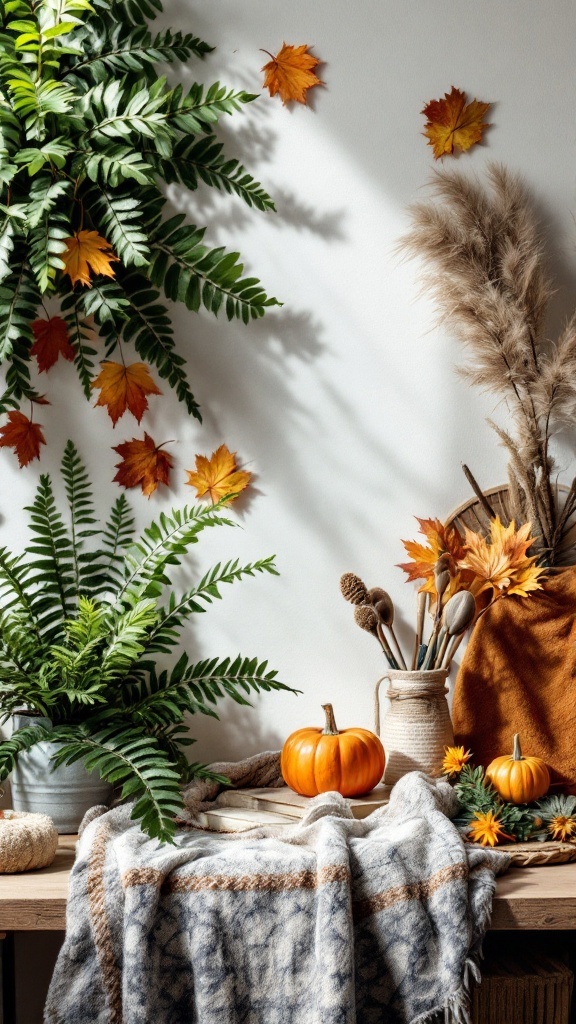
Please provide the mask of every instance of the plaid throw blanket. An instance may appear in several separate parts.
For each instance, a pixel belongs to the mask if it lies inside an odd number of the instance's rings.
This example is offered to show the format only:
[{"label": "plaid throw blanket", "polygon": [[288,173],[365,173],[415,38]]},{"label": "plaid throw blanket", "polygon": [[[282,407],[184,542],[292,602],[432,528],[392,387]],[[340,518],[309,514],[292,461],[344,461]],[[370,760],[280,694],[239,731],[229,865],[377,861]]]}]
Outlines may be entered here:
[{"label": "plaid throw blanket", "polygon": [[89,822],[81,837],[71,881],[66,937],[51,984],[45,1014],[46,1024],[423,1024],[438,1020],[469,1023],[468,988],[476,973],[481,941],[490,917],[495,872],[507,865],[506,855],[465,845],[446,814],[455,812],[453,792],[446,782],[434,782],[418,772],[409,774],[394,787],[389,805],[361,821],[352,819],[347,803],[337,794],[325,794],[313,801],[304,820],[276,835],[271,827],[234,838],[193,829],[179,830],[174,847],[148,839],[129,818],[130,808],[119,807]]}]

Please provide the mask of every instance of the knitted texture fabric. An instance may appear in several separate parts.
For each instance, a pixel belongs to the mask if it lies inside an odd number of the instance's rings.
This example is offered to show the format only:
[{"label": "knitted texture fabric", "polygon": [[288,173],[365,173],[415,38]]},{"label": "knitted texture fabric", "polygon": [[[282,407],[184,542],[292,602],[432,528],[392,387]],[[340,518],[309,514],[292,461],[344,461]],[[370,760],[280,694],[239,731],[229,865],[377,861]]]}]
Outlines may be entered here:
[{"label": "knitted texture fabric", "polygon": [[352,1024],[430,1024],[442,1013],[442,1021],[470,1024],[469,985],[478,972],[481,939],[489,922],[496,872],[509,863],[504,854],[465,844],[446,813],[455,813],[455,799],[450,785],[411,772],[394,787],[389,804],[363,820],[353,819],[347,802],[334,792],[313,799],[303,820],[279,834],[269,827],[237,837],[180,829],[172,846],[150,840],[130,818],[130,806],[116,808],[89,822],[80,838],[71,883],[66,936],[50,986],[44,1024]]},{"label": "knitted texture fabric", "polygon": [[512,597],[496,602],[479,620],[474,628],[455,685],[452,716],[456,741],[474,752],[474,762],[487,766],[494,757],[512,753],[513,733],[519,733],[524,753],[542,757],[552,770],[552,783],[576,793],[576,588],[576,568],[570,567],[545,581],[544,588],[527,598]]},{"label": "knitted texture fabric", "polygon": [[210,770],[229,779],[230,786],[224,788],[221,784],[207,780],[195,779],[184,789],[182,794],[186,810],[182,820],[193,821],[198,812],[226,804],[226,793],[229,788],[277,788],[285,785],[280,766],[280,751],[272,752],[266,751],[237,762],[218,762],[210,765]]},{"label": "knitted texture fabric", "polygon": [[58,834],[50,817],[43,814],[6,810],[0,816],[0,873],[17,873],[42,868],[51,864],[54,859],[58,844]]}]

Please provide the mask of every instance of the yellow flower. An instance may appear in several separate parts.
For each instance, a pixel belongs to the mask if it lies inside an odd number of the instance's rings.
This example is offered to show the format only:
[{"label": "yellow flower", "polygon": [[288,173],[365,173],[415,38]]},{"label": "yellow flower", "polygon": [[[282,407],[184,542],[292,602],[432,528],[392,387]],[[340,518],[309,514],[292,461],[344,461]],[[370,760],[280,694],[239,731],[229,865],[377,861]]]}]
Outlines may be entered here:
[{"label": "yellow flower", "polygon": [[476,812],[474,816],[476,820],[471,822],[469,828],[469,833],[474,842],[478,842],[485,846],[489,845],[493,847],[498,843],[501,837],[510,838],[502,829],[500,821],[493,811],[486,812]]},{"label": "yellow flower", "polygon": [[470,570],[477,578],[469,588],[475,596],[486,590],[492,590],[494,597],[516,594],[520,596],[525,596],[532,591],[543,588],[539,581],[545,570],[535,565],[535,556],[529,557],[525,553],[535,541],[531,534],[531,524],[527,523],[516,530],[514,520],[505,528],[497,516],[490,524],[490,537],[486,538],[468,529],[465,534],[466,554],[458,567]]},{"label": "yellow flower", "polygon": [[465,752],[463,746],[457,747],[445,747],[445,754],[442,765],[443,773],[449,776],[459,774],[464,766],[470,759],[472,755],[470,750]]},{"label": "yellow flower", "polygon": [[550,820],[547,827],[554,840],[571,841],[573,837],[576,839],[576,817],[570,816],[558,815]]}]

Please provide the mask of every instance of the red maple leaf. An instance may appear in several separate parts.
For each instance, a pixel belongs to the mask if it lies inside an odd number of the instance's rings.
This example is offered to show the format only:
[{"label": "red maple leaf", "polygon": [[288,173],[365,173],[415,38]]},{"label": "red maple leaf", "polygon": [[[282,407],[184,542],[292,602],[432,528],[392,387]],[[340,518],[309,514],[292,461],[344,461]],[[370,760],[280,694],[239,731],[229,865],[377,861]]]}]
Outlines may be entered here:
[{"label": "red maple leaf", "polygon": [[9,422],[0,428],[0,447],[12,447],[18,457],[20,467],[24,467],[34,459],[40,457],[40,444],[46,444],[41,425],[34,423],[18,410],[7,413]]},{"label": "red maple leaf", "polygon": [[36,357],[39,371],[44,372],[51,368],[60,356],[69,361],[74,360],[75,352],[69,340],[68,329],[65,321],[59,315],[46,320],[41,318],[31,324],[32,330],[36,339],[30,351]]},{"label": "red maple leaf", "polygon": [[173,463],[172,456],[163,450],[161,445],[157,446],[151,437],[145,432],[143,440],[134,438],[112,448],[121,456],[122,461],[116,465],[118,472],[113,479],[124,487],[129,488],[141,485],[143,493],[149,497],[156,489],[159,483],[169,484],[170,471]]}]

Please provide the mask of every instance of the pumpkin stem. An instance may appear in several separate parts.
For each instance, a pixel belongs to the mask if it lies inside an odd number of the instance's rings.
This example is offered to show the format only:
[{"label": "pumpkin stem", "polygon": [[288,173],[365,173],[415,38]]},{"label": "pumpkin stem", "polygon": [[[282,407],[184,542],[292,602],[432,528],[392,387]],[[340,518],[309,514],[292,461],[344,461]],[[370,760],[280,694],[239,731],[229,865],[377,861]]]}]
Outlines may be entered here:
[{"label": "pumpkin stem", "polygon": [[323,735],[338,735],[339,731],[336,725],[332,704],[326,704],[322,706],[326,717],[325,726],[323,731]]},{"label": "pumpkin stem", "polygon": [[519,734],[515,734],[513,738],[513,750],[512,759],[516,761],[524,759],[521,749]]}]

